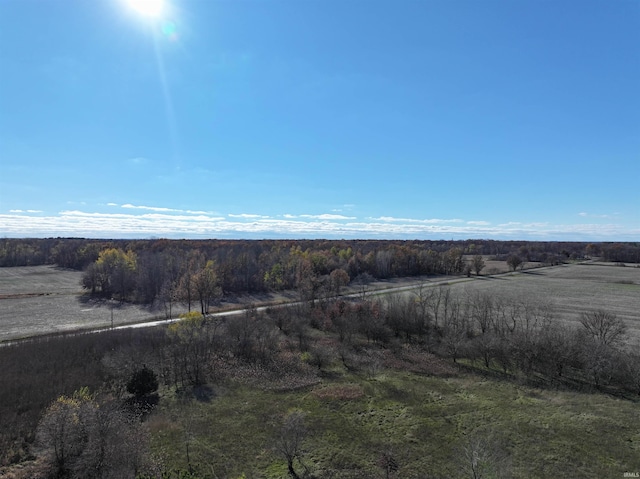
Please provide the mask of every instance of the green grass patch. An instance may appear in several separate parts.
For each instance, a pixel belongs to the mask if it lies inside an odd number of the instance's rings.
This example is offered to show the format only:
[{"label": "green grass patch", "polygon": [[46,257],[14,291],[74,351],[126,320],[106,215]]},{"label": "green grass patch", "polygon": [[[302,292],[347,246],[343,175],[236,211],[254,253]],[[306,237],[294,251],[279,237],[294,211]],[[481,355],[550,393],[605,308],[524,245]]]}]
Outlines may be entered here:
[{"label": "green grass patch", "polygon": [[336,374],[316,385],[297,391],[277,392],[231,384],[215,390],[211,401],[181,400],[168,394],[150,420],[154,450],[172,468],[188,468],[187,447],[191,465],[196,467],[202,477],[287,478],[286,462],[273,451],[274,439],[287,412],[295,408],[305,412],[308,434],[304,443],[304,464],[314,477],[383,477],[378,463],[383,452],[391,452],[399,467],[397,477],[460,477],[461,449],[475,436],[497,438],[509,459],[511,477],[519,478],[574,477],[621,477],[626,471],[640,471],[640,417],[637,403],[604,395],[543,390],[466,373],[453,377],[443,378],[386,370],[374,379],[349,373]]}]

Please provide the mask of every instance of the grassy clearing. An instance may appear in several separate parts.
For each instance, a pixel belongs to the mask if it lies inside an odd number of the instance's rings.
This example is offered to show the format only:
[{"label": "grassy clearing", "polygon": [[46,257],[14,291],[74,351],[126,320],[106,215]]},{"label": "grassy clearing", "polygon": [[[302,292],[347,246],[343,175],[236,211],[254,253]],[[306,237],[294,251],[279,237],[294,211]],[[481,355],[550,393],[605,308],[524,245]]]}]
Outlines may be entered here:
[{"label": "grassy clearing", "polygon": [[509,382],[468,374],[444,378],[387,369],[373,379],[335,369],[318,385],[297,391],[277,392],[235,385],[218,387],[208,402],[166,397],[150,422],[154,449],[171,466],[187,468],[187,442],[191,461],[205,477],[286,478],[286,465],[270,448],[282,417],[293,408],[306,412],[309,435],[305,443],[304,464],[318,477],[350,478],[361,477],[384,477],[377,463],[383,451],[391,451],[399,466],[397,477],[460,477],[461,449],[472,436],[499,438],[509,456],[512,476],[516,478],[578,477],[608,478],[621,477],[624,472],[640,470],[640,420],[637,403],[603,395],[535,389]]}]

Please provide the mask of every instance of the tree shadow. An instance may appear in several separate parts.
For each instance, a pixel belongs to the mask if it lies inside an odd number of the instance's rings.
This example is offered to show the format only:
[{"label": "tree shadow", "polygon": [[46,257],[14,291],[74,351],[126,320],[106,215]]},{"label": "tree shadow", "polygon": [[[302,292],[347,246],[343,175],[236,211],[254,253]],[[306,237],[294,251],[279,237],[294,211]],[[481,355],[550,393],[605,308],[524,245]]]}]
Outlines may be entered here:
[{"label": "tree shadow", "polygon": [[191,386],[179,389],[176,393],[182,401],[189,401],[190,399],[194,399],[199,402],[210,403],[217,395],[213,388],[206,384]]},{"label": "tree shadow", "polygon": [[77,302],[82,306],[86,308],[92,307],[93,308],[99,308],[112,309],[116,311],[122,310],[128,308],[139,308],[151,313],[161,311],[163,310],[162,306],[155,304],[148,304],[136,303],[124,301],[120,301],[116,299],[110,299],[97,295],[93,295],[89,293],[84,293],[76,297]]},{"label": "tree shadow", "polygon": [[518,372],[509,371],[505,372],[497,368],[492,367],[488,369],[484,367],[473,364],[467,364],[458,362],[457,366],[459,370],[471,374],[489,378],[500,381],[548,391],[557,391],[588,395],[597,394],[603,394],[620,399],[635,403],[640,403],[640,395],[622,388],[611,385],[605,385],[597,386],[585,379],[579,376],[577,372],[570,373],[561,377],[553,377],[544,375],[539,373],[535,373],[528,376]]}]

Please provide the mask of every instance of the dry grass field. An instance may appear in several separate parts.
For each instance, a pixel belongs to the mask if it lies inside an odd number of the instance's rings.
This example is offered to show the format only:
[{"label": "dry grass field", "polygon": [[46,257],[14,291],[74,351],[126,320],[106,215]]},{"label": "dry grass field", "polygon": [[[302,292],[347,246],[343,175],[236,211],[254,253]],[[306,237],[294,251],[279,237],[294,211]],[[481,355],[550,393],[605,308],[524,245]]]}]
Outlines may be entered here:
[{"label": "dry grass field", "polygon": [[5,299],[18,297],[42,295],[72,295],[81,293],[82,289],[80,283],[82,277],[82,273],[78,271],[62,269],[54,266],[31,266],[27,267],[12,267],[0,268],[0,299]]},{"label": "dry grass field", "polygon": [[89,300],[84,294],[80,284],[82,272],[67,270],[51,266],[34,266],[28,267],[0,268],[0,342],[25,337],[89,328],[109,327],[111,323],[111,311],[113,306],[114,326],[130,322],[142,321],[162,315],[163,311],[153,311],[143,307],[134,305],[121,305],[116,302],[110,302]]},{"label": "dry grass field", "polygon": [[640,268],[617,266],[611,263],[583,264],[568,264],[494,276],[481,277],[476,280],[460,282],[451,285],[454,291],[461,292],[477,290],[497,295],[503,295],[540,303],[550,303],[558,319],[577,323],[582,312],[603,309],[614,313],[628,324],[630,335],[640,344]]}]

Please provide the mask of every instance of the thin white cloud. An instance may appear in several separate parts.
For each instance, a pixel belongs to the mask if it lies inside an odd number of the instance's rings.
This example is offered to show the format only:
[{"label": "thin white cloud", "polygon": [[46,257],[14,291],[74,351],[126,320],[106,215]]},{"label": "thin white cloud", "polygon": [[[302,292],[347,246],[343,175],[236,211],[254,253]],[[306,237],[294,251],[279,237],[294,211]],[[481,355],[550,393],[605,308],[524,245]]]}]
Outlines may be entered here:
[{"label": "thin white cloud", "polygon": [[186,210],[170,208],[165,207],[145,206],[141,206],[130,204],[125,204],[119,205],[115,203],[108,203],[107,206],[119,206],[126,209],[137,209],[151,211],[169,213],[183,213],[197,215],[209,215],[213,214],[212,212],[197,210]]},{"label": "thin white cloud", "polygon": [[449,223],[460,223],[465,222],[461,219],[421,219],[405,218],[401,218],[386,216],[375,218],[370,218],[371,220],[378,221],[391,222],[414,223],[432,224]]},{"label": "thin white cloud", "polygon": [[186,213],[196,215],[211,215],[216,213],[214,213],[209,211],[195,210],[174,210],[179,212]]},{"label": "thin white cloud", "polygon": [[350,217],[342,215],[334,214],[322,214],[316,215],[306,214],[302,214],[304,215],[299,215],[300,218],[316,219],[325,220],[349,220],[356,219],[356,217]]},{"label": "thin white cloud", "polygon": [[549,226],[549,223],[545,222],[534,222],[532,223],[527,223],[523,225],[524,227],[531,228],[545,228]]},{"label": "thin white cloud", "polygon": [[138,206],[130,204],[125,204],[121,205],[122,208],[131,209],[139,209],[152,211],[165,212],[174,212],[179,211],[171,208],[162,207],[142,206]]},{"label": "thin white cloud", "polygon": [[466,223],[470,225],[483,226],[487,226],[491,224],[490,222],[484,221],[467,221]]},{"label": "thin white cloud", "polygon": [[508,223],[504,223],[497,225],[500,227],[505,227],[518,226],[523,224],[520,222],[506,222]]},{"label": "thin white cloud", "polygon": [[326,215],[311,215],[295,218],[290,215],[283,215],[277,218],[253,218],[203,214],[196,215],[161,211],[114,213],[103,213],[75,210],[66,210],[54,215],[45,216],[25,213],[0,214],[0,235],[16,237],[31,236],[65,236],[138,238],[153,236],[176,237],[246,237],[367,238],[409,238],[413,239],[462,238],[499,238],[559,240],[628,240],[640,236],[640,227],[630,228],[615,224],[561,224],[512,222],[497,226],[474,224],[467,222],[439,223],[384,221],[373,219],[358,221],[321,217]]},{"label": "thin white cloud", "polygon": [[44,211],[40,210],[36,210],[30,209],[25,210],[19,209],[13,209],[8,211],[11,213],[41,213]]},{"label": "thin white cloud", "polygon": [[242,214],[228,214],[229,217],[233,218],[254,219],[265,219],[270,217],[268,216],[261,215],[255,214],[248,214],[244,213]]},{"label": "thin white cloud", "polygon": [[96,218],[107,219],[119,219],[142,220],[175,221],[198,222],[220,221],[226,219],[221,216],[195,215],[178,215],[158,213],[148,213],[136,215],[123,213],[110,213],[84,212],[76,210],[68,210],[59,212],[60,217]]}]

